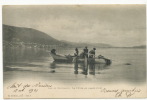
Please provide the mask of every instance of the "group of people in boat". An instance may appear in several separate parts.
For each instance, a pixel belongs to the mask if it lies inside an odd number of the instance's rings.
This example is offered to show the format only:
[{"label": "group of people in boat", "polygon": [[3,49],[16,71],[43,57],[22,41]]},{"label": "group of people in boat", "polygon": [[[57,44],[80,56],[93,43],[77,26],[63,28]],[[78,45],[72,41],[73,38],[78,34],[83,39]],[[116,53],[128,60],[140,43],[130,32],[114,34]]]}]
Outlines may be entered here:
[{"label": "group of people in boat", "polygon": [[[87,46],[86,46],[81,53],[79,54],[79,51],[78,48],[75,48],[75,53],[74,53],[74,56],[76,56],[81,58],[85,58],[86,56],[87,58],[94,58],[95,57],[95,50],[96,50],[96,48],[94,48],[91,50],[90,51],[88,49]],[[56,49],[53,49],[51,51],[52,54],[56,55]],[[89,52],[88,52],[89,51]]]},{"label": "group of people in boat", "polygon": [[[65,56],[70,58],[69,59],[73,58],[71,57],[77,57],[75,58],[79,57],[77,58],[83,58],[81,59],[86,58],[93,58],[104,59],[105,60],[107,64],[111,64],[111,60],[108,59],[101,55],[100,55],[97,57],[95,57],[95,54],[96,48],[93,48],[93,49],[89,51],[87,47],[87,45],[79,55],[79,51],[78,48],[75,48],[75,52],[73,56],[70,55],[70,54],[67,56],[66,54]],[[64,56],[63,55],[56,54],[56,49],[52,49],[51,52],[52,54],[60,56]]]},{"label": "group of people in boat", "polygon": [[95,56],[95,52],[96,48],[94,48],[88,52],[88,50],[87,45],[79,55],[79,52],[77,47],[75,50],[74,56],[79,56],[81,58],[88,57],[86,58],[90,57],[88,58],[94,58]]}]

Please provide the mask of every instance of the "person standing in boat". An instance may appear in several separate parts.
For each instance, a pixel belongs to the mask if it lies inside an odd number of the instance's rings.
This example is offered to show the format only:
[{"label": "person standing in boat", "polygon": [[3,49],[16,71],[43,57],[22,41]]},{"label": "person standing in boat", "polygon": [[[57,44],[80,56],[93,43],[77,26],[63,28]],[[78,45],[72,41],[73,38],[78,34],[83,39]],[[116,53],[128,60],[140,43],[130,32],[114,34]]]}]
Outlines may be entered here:
[{"label": "person standing in boat", "polygon": [[51,51],[52,54],[56,55],[56,51],[57,50],[53,49]]},{"label": "person standing in boat", "polygon": [[95,58],[95,52],[96,48],[92,48],[94,49],[90,51],[89,54],[89,58]]},{"label": "person standing in boat", "polygon": [[88,50],[87,45],[84,49],[84,57],[85,55],[88,59]]},{"label": "person standing in boat", "polygon": [[77,47],[75,50],[75,51],[74,55],[77,56],[78,56],[79,52]]}]

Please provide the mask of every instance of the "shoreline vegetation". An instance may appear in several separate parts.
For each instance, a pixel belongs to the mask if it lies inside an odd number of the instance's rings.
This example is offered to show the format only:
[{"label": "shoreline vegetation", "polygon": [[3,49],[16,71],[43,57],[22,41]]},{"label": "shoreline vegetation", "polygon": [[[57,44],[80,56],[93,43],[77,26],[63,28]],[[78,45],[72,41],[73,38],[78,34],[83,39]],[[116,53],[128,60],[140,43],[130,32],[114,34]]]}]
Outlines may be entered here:
[{"label": "shoreline vegetation", "polygon": [[42,32],[34,29],[28,28],[16,27],[7,25],[3,25],[3,45],[4,49],[6,47],[12,47],[16,48],[14,47],[25,48],[48,48],[46,49],[53,48],[75,48],[75,47],[79,48],[83,48],[84,46],[88,46],[90,48],[94,47],[99,48],[135,48],[133,49],[138,48],[145,49],[146,47],[146,45],[135,46],[129,47],[116,47],[108,44],[100,43],[80,43],[82,42],[78,43],[70,42],[62,40],[61,41],[57,40],[50,36],[45,33]]}]

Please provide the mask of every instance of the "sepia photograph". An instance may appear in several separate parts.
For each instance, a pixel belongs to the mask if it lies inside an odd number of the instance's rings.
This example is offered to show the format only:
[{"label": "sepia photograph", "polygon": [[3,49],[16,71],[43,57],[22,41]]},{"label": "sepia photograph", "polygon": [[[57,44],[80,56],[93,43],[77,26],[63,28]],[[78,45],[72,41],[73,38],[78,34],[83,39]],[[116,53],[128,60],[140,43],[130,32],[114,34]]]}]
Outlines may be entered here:
[{"label": "sepia photograph", "polygon": [[19,98],[28,99],[33,98],[37,99],[42,98],[42,99],[53,98],[104,98],[147,98],[146,83],[146,4],[97,4],[95,5],[4,5],[2,8],[2,23],[3,53],[3,93],[5,99],[21,99]]}]

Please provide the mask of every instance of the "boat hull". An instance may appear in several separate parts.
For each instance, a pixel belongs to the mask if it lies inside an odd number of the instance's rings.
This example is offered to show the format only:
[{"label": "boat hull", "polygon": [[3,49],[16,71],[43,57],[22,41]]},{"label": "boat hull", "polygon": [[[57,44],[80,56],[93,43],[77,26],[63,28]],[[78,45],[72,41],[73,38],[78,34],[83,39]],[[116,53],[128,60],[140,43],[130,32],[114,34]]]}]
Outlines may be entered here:
[{"label": "boat hull", "polygon": [[69,56],[65,56],[61,55],[63,56],[59,55],[55,55],[51,53],[50,54],[54,60],[54,61],[63,62],[72,62],[73,58]]},{"label": "boat hull", "polygon": [[80,63],[86,63],[84,62],[89,63],[102,64],[111,64],[111,60],[104,58],[106,59],[100,58],[85,58],[73,57],[69,55],[70,56],[65,56],[61,55],[63,56],[59,55],[50,54],[54,60],[54,61],[61,62],[67,62]]}]

